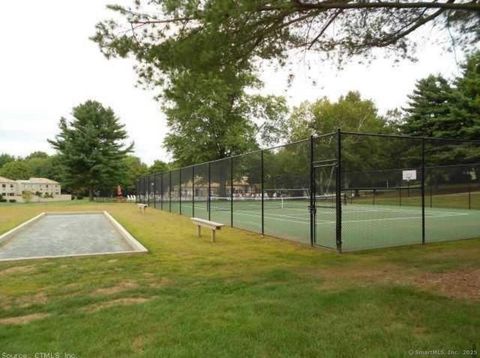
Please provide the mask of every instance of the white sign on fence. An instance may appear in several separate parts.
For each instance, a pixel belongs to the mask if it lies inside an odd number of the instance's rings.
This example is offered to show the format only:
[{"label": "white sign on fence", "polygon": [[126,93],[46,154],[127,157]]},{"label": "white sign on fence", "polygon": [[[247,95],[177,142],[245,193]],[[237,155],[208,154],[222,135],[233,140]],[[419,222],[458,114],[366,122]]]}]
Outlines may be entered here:
[{"label": "white sign on fence", "polygon": [[402,177],[404,181],[409,181],[416,180],[417,178],[417,171],[415,170],[403,170],[402,173]]}]

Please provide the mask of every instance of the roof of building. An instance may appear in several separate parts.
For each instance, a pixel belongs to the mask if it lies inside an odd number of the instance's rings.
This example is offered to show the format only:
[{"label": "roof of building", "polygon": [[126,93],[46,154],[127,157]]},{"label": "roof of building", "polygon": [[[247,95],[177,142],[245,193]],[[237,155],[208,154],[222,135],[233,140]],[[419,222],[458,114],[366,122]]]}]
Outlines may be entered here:
[{"label": "roof of building", "polygon": [[17,180],[16,182],[24,184],[59,184],[58,182],[47,178],[31,178],[28,180]]},{"label": "roof of building", "polygon": [[0,182],[4,182],[15,183],[15,181],[7,178],[3,177],[0,176]]},{"label": "roof of building", "polygon": [[33,178],[33,177],[28,180],[28,181],[32,183],[45,184],[59,184],[58,182],[47,178]]}]

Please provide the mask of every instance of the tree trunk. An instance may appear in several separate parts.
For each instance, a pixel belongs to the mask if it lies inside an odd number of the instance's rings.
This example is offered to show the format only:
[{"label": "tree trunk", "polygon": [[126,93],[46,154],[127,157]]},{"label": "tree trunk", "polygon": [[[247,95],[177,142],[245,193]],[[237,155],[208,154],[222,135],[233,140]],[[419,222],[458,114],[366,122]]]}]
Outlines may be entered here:
[{"label": "tree trunk", "polygon": [[89,188],[89,201],[93,201],[93,195],[94,193],[93,188]]}]

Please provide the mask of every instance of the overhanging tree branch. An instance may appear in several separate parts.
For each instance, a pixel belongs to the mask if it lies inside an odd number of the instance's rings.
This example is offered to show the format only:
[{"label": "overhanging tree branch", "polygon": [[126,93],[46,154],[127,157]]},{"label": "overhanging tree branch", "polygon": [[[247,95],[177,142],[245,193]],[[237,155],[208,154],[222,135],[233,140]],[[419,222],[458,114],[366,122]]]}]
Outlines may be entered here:
[{"label": "overhanging tree branch", "polygon": [[[299,10],[306,10],[315,9],[319,10],[340,9],[420,9],[424,8],[431,9],[456,10],[473,11],[480,11],[480,2],[476,0],[469,2],[438,2],[434,1],[428,2],[400,2],[402,1],[388,2],[381,1],[365,2],[361,1],[355,2],[350,1],[344,2],[339,2],[323,1],[315,3],[306,3],[299,1],[293,1],[287,7],[295,8]],[[276,11],[285,8],[285,6],[262,6],[257,9],[263,11]]]}]

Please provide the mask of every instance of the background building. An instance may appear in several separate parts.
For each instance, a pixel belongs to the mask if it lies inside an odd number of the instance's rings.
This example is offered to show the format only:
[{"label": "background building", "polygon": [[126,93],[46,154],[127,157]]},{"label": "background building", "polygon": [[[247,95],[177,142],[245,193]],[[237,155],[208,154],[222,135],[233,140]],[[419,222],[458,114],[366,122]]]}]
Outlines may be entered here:
[{"label": "background building", "polygon": [[[54,200],[56,201],[71,200],[71,195],[61,195],[61,184],[51,179],[43,178],[31,178],[28,180],[12,180],[4,177],[0,177],[0,196],[9,201],[24,202],[33,202],[50,201]],[[25,193],[31,193],[28,195]]]},{"label": "background building", "polygon": [[17,195],[17,186],[18,186],[16,181],[4,177],[0,177],[0,195],[5,197],[9,197]]}]

